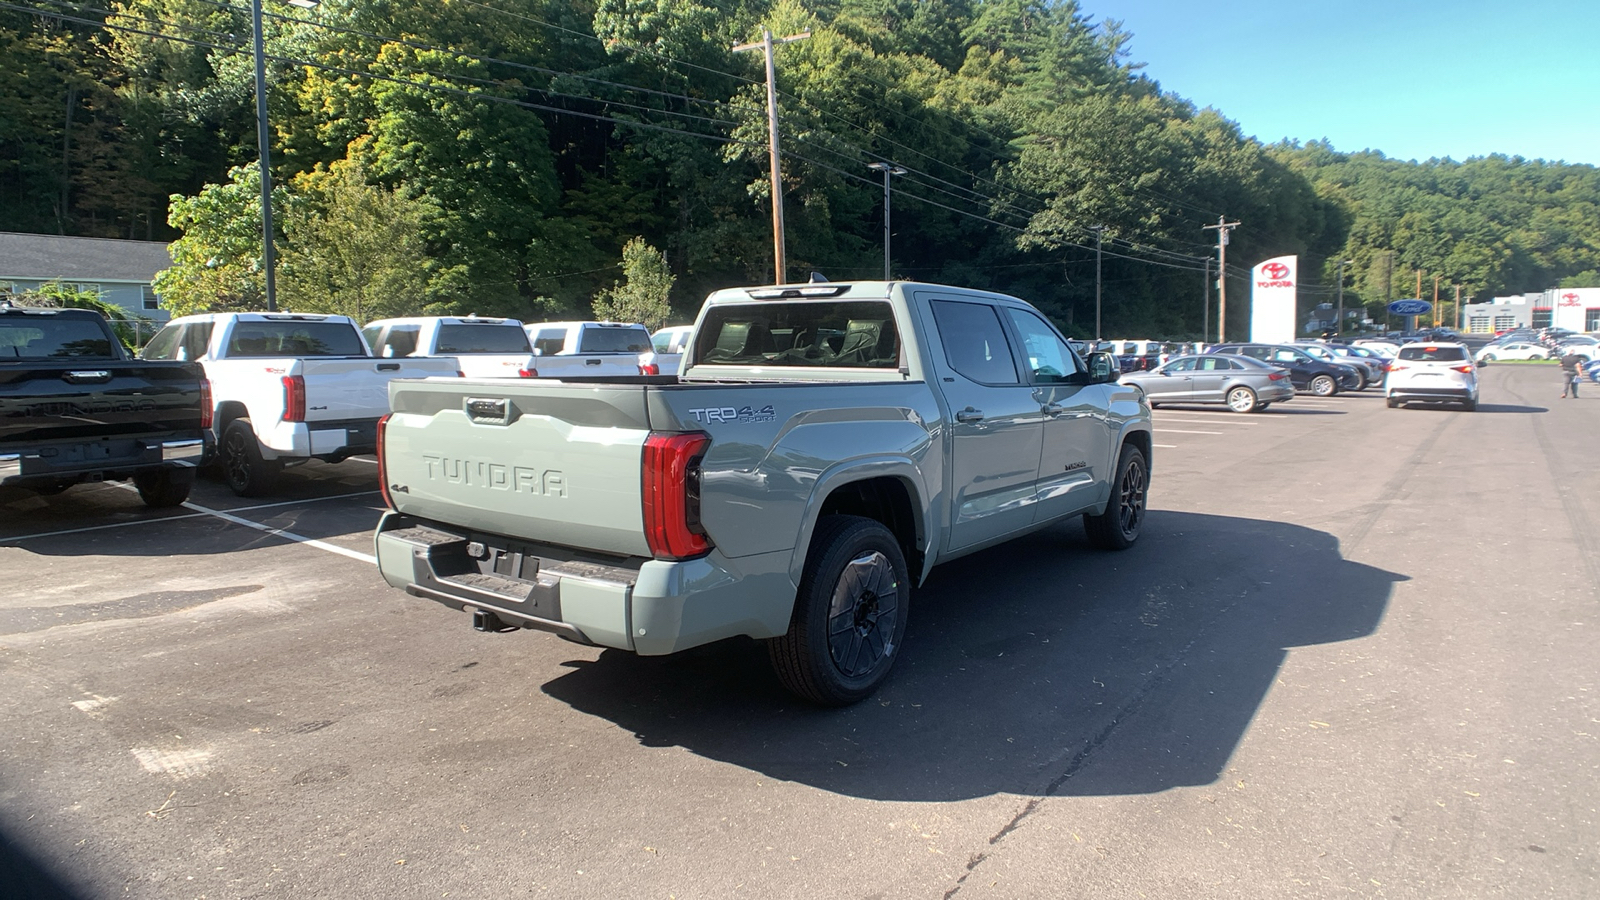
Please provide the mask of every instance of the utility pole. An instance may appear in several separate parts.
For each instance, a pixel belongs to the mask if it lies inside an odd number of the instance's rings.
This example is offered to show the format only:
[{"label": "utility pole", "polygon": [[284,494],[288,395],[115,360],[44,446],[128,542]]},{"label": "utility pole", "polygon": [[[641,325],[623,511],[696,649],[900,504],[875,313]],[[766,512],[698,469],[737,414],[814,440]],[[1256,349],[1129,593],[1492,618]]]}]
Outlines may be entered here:
[{"label": "utility pole", "polygon": [[1433,299],[1434,309],[1434,318],[1433,325],[1437,329],[1440,325],[1439,296],[1439,286],[1442,275],[1436,275],[1434,282],[1434,295]]},{"label": "utility pole", "polygon": [[769,131],[771,191],[774,238],[775,283],[780,285],[785,283],[786,256],[785,249],[779,140],[775,78],[775,68],[773,50],[775,46],[808,38],[812,35],[807,31],[775,40],[768,28],[762,26],[763,41],[736,45],[732,52],[744,52],[760,49],[764,52],[766,77],[767,108]]},{"label": "utility pole", "polygon": [[890,213],[891,193],[890,176],[907,174],[906,168],[887,162],[874,162],[868,164],[869,170],[881,171],[883,175],[883,235],[884,281],[891,281],[891,244]]},{"label": "utility pole", "polygon": [[1209,312],[1211,281],[1210,274],[1210,261],[1208,256],[1204,261],[1203,307],[1201,344],[1209,342]]},{"label": "utility pole", "polygon": [[[1415,298],[1419,300],[1422,298],[1421,290],[1423,274],[1419,267],[1416,271],[1416,289]],[[1417,316],[1408,316],[1407,329],[1408,333],[1417,331]]]},{"label": "utility pole", "polygon": [[276,311],[274,228],[271,205],[270,143],[267,114],[266,79],[265,75],[262,0],[253,0],[252,5],[254,71],[258,133],[258,150],[260,177],[263,244],[263,262],[265,279],[266,307],[268,311]]},{"label": "utility pole", "polygon": [[1344,324],[1343,294],[1344,290],[1344,267],[1352,261],[1341,259],[1338,265],[1338,293],[1335,334],[1341,334]]},{"label": "utility pole", "polygon": [[1455,330],[1459,333],[1462,327],[1460,298],[1461,292],[1461,284],[1454,285],[1455,293]]},{"label": "utility pole", "polygon": [[1094,231],[1096,236],[1096,279],[1095,308],[1096,312],[1095,323],[1095,336],[1097,341],[1101,340],[1102,335],[1101,324],[1101,302],[1102,242],[1105,226],[1101,225],[1090,226],[1090,230]]},{"label": "utility pole", "polygon": [[1229,233],[1232,228],[1239,226],[1239,222],[1227,223],[1224,216],[1219,215],[1218,224],[1203,226],[1203,230],[1217,229],[1218,235],[1219,269],[1218,287],[1219,291],[1219,312],[1218,343],[1226,343],[1226,248],[1229,242]]}]

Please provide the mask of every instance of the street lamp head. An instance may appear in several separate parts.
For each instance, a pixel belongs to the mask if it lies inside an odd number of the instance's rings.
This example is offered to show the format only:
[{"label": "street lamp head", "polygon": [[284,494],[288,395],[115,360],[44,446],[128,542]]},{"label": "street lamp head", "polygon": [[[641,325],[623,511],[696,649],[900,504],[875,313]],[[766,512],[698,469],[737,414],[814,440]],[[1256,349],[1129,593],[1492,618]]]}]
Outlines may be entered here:
[{"label": "street lamp head", "polygon": [[898,165],[886,162],[873,162],[866,165],[869,170],[876,171],[885,172],[890,175],[901,175],[906,174],[907,170],[903,167]]},{"label": "street lamp head", "polygon": [[320,0],[286,0],[287,4],[292,6],[305,9],[312,9],[319,5]]}]

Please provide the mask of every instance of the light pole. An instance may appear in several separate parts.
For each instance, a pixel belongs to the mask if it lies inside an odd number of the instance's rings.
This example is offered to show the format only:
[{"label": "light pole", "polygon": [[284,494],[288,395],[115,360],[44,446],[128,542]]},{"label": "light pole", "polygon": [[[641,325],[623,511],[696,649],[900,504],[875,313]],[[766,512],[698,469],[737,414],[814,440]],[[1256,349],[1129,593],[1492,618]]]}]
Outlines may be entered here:
[{"label": "light pole", "polygon": [[1105,225],[1096,225],[1089,228],[1096,233],[1096,274],[1095,335],[1097,343],[1102,338],[1101,319],[1101,305],[1102,242]]},{"label": "light pole", "polygon": [[[270,141],[267,110],[262,0],[252,0],[253,53],[258,133],[258,146],[261,192],[264,273],[267,311],[276,311],[274,228],[271,206]],[[318,5],[319,0],[286,0],[290,5],[305,9],[311,9]]]},{"label": "light pole", "polygon": [[1343,274],[1345,266],[1352,261],[1341,259],[1338,264],[1338,295],[1335,334],[1341,334],[1344,326],[1343,296],[1344,284]]},{"label": "light pole", "polygon": [[883,238],[884,278],[886,282],[891,280],[891,234],[890,225],[891,193],[890,180],[891,176],[906,174],[907,170],[903,167],[887,162],[874,162],[867,165],[867,169],[881,172],[883,176]]}]

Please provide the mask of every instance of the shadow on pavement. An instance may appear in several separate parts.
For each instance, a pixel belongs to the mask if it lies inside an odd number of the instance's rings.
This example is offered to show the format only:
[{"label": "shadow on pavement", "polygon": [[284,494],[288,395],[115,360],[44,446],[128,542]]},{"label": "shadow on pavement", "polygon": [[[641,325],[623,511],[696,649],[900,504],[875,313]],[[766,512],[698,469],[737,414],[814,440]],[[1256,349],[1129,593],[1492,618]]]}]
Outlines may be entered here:
[{"label": "shadow on pavement", "polygon": [[0,826],[0,896],[12,900],[77,900],[85,896],[70,887],[18,843],[4,828]]},{"label": "shadow on pavement", "polygon": [[1291,649],[1371,635],[1381,620],[1398,575],[1342,559],[1334,536],[1298,526],[1260,520],[1155,511],[1138,546],[1119,555],[1089,551],[1078,524],[1061,526],[940,567],[913,599],[905,652],[885,689],[852,709],[824,710],[805,705],[781,691],[756,641],[729,641],[663,659],[606,651],[597,662],[569,662],[572,671],[544,685],[546,694],[632,731],[643,746],[674,746],[771,776],[850,796],[888,800],[947,801],[999,793],[1092,795],[1146,793],[1216,781]]}]

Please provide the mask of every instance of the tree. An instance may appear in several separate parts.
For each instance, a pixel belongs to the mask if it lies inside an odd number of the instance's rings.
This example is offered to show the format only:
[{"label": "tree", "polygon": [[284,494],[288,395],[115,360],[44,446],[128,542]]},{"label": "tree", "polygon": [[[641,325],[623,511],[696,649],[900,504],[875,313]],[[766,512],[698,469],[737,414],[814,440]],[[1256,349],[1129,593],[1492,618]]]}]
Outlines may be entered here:
[{"label": "tree", "polygon": [[622,264],[625,280],[602,292],[594,301],[593,312],[600,320],[643,323],[653,331],[663,326],[671,313],[668,298],[675,279],[670,272],[664,254],[636,236],[623,247]]},{"label": "tree", "polygon": [[[156,275],[153,285],[164,307],[175,316],[201,312],[262,310],[266,307],[260,208],[261,184],[257,165],[231,168],[228,183],[209,185],[193,197],[172,195],[168,222],[184,235],[169,246],[174,265]],[[280,212],[288,196],[281,185],[273,191],[274,212]]]},{"label": "tree", "polygon": [[422,314],[432,295],[431,281],[436,265],[427,255],[423,236],[425,211],[422,204],[397,192],[368,184],[359,165],[343,160],[330,167],[300,176],[296,181],[297,196],[290,203],[284,221],[285,237],[278,283],[280,305],[289,310],[349,315],[359,321]]}]

